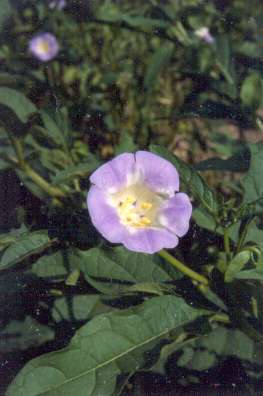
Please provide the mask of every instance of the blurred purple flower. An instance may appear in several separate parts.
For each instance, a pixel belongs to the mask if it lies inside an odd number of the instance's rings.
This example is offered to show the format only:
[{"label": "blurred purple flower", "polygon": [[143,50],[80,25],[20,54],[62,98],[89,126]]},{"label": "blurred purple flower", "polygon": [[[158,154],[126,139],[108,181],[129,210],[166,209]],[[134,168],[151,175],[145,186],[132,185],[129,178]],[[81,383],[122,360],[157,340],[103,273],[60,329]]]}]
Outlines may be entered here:
[{"label": "blurred purple flower", "polygon": [[56,38],[53,34],[49,33],[42,33],[32,38],[29,43],[29,49],[32,54],[33,55],[38,59],[41,61],[45,62],[50,60],[54,58],[57,54],[59,50],[59,46]]},{"label": "blurred purple flower", "polygon": [[139,151],[134,154],[128,153],[121,154],[97,169],[90,177],[92,185],[88,193],[87,202],[88,208],[93,224],[106,239],[113,243],[122,243],[128,250],[152,254],[164,248],[174,248],[179,243],[178,238],[186,234],[189,228],[189,222],[192,212],[192,206],[188,196],[184,193],[176,193],[179,189],[179,176],[175,167],[168,161],[156,155],[146,151]]},{"label": "blurred purple flower", "polygon": [[66,0],[53,0],[49,2],[49,8],[51,9],[55,9],[55,8],[59,10],[61,10],[65,8],[66,6]]},{"label": "blurred purple flower", "polygon": [[202,27],[196,30],[195,31],[195,35],[197,36],[207,43],[210,44],[214,43],[215,39],[211,34],[208,27]]}]

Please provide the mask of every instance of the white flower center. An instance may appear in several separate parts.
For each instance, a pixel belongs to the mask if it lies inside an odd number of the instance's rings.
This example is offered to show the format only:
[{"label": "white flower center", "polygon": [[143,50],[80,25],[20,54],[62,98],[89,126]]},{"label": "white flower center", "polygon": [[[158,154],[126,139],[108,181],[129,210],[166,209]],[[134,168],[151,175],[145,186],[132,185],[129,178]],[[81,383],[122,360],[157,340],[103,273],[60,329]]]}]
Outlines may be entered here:
[{"label": "white flower center", "polygon": [[110,194],[110,204],[115,207],[118,213],[121,223],[126,226],[133,228],[139,228],[152,227],[160,225],[158,219],[159,209],[161,204],[164,200],[164,198],[143,185],[137,183],[122,190],[114,194]]},{"label": "white flower center", "polygon": [[47,54],[49,52],[50,48],[49,43],[47,41],[41,40],[37,45],[37,51],[42,54]]}]

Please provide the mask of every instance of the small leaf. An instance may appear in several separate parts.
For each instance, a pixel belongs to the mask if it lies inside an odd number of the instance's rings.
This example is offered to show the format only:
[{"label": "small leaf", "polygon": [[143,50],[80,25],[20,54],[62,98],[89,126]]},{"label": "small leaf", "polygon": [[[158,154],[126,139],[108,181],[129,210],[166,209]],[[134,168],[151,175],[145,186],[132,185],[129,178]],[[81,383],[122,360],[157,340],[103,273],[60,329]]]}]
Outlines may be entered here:
[{"label": "small leaf", "polygon": [[37,109],[33,103],[23,94],[22,93],[10,88],[4,87],[0,87],[0,104],[5,106],[11,109],[16,115],[22,123],[26,123],[28,120],[29,116],[38,111],[37,110]]},{"label": "small leaf", "polygon": [[119,144],[116,146],[115,151],[115,155],[116,155],[127,152],[135,152],[137,148],[137,147],[133,141],[133,140],[130,134],[123,132],[125,133],[122,133]]},{"label": "small leaf", "polygon": [[263,141],[255,144],[250,144],[249,147],[251,155],[250,163],[248,172],[243,178],[241,182],[245,192],[243,199],[243,203],[253,202],[261,197],[263,202],[263,186],[262,179],[263,157]]},{"label": "small leaf", "polygon": [[54,339],[54,331],[48,327],[43,325],[39,323],[31,317],[27,316],[24,321],[19,321],[15,320],[9,323],[5,328],[1,330],[0,335],[0,348],[2,353],[16,352],[18,350],[25,350],[29,348],[34,347],[35,348],[44,343],[50,341]]},{"label": "small leaf", "polygon": [[45,127],[45,130],[42,129],[46,136],[53,142],[57,145],[66,147],[66,143],[65,138],[60,128],[52,117],[53,116],[46,111],[43,110],[39,112],[41,116]]},{"label": "small leaf", "polygon": [[1,259],[0,265],[0,269],[4,269],[8,268],[30,256],[39,253],[48,247],[51,243],[50,239],[45,231],[36,231],[29,234],[22,236],[13,243],[5,250]]},{"label": "small leaf", "polygon": [[166,45],[159,48],[158,48],[152,57],[152,58],[146,72],[144,80],[144,87],[146,91],[152,90],[157,81],[158,76],[164,66],[168,64],[175,50],[173,45]]},{"label": "small leaf", "polygon": [[243,267],[249,262],[251,255],[250,251],[246,250],[239,252],[234,258],[233,258],[229,264],[225,273],[225,282],[231,282],[237,273],[242,270]]},{"label": "small leaf", "polygon": [[200,175],[191,167],[187,165],[177,157],[164,148],[155,145],[151,145],[150,150],[154,153],[166,159],[173,164],[176,168],[179,174],[180,179],[183,181],[184,185],[203,206],[212,214],[216,214],[218,209],[218,204],[214,193],[207,185]]},{"label": "small leaf", "polygon": [[50,396],[79,394],[77,396],[106,395],[112,395],[116,384],[116,376],[122,372],[126,373],[130,371],[137,370],[145,365],[145,352],[150,350],[162,339],[169,338],[169,332],[192,321],[203,313],[194,309],[186,304],[183,299],[173,296],[162,296],[153,298],[136,307],[125,310],[100,315],[93,319],[79,330],[73,338],[69,346],[59,351],[43,355],[30,361],[20,372],[9,387],[6,396],[39,396],[45,394]]},{"label": "small leaf", "polygon": [[77,283],[80,275],[80,271],[77,269],[76,269],[72,271],[68,276],[65,282],[66,285],[69,286],[75,286]]},{"label": "small leaf", "polygon": [[52,182],[56,185],[58,185],[65,182],[71,181],[76,177],[84,177],[88,175],[92,172],[98,167],[100,163],[95,156],[89,154],[89,161],[75,165],[71,165],[69,166],[65,169],[56,173],[56,175],[52,178]]},{"label": "small leaf", "polygon": [[238,279],[251,280],[255,280],[262,281],[263,279],[263,269],[257,268],[259,269],[256,269],[246,270],[235,273],[235,278]]},{"label": "small leaf", "polygon": [[249,162],[249,150],[245,149],[227,159],[222,159],[217,157],[208,159],[200,162],[194,165],[194,169],[200,171],[204,171],[213,170],[218,171],[241,172],[245,172],[248,170]]},{"label": "small leaf", "polygon": [[243,82],[241,89],[240,96],[242,101],[244,105],[249,106],[250,106],[256,109],[260,106],[262,105],[263,101],[262,99],[263,95],[263,80],[259,72],[253,72],[248,76],[247,76]]}]

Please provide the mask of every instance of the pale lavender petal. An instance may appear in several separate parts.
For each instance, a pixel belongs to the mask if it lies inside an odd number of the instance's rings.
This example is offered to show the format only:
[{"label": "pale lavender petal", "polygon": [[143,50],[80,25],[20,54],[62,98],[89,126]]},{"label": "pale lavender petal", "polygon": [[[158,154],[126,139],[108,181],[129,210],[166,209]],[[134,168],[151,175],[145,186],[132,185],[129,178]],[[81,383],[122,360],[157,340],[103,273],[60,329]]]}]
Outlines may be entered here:
[{"label": "pale lavender petal", "polygon": [[110,161],[106,163],[97,169],[90,177],[90,181],[98,187],[110,191],[115,192],[126,185],[128,181],[130,175],[134,174],[135,168],[135,159],[134,154],[128,153],[124,153],[119,155]]},{"label": "pale lavender petal", "polygon": [[192,205],[188,196],[184,193],[178,193],[173,197],[171,198],[165,203],[160,215],[160,223],[164,226],[170,231],[174,233],[178,236],[181,237],[186,234],[189,228],[189,223],[192,212]]},{"label": "pale lavender petal", "polygon": [[136,162],[136,166],[144,176],[144,182],[153,190],[159,192],[165,192],[171,195],[175,192],[179,190],[179,176],[177,171],[175,167],[168,161],[156,155],[146,151],[138,151],[135,155]]},{"label": "pale lavender petal", "polygon": [[95,186],[92,186],[89,191],[87,199],[87,204],[90,216],[93,224],[100,233],[108,240],[113,243],[120,243],[125,237],[127,233],[127,229],[120,223],[119,218],[115,209],[107,204],[106,197],[105,193],[101,190]]},{"label": "pale lavender petal", "polygon": [[164,248],[172,248],[176,247],[178,243],[178,239],[176,235],[164,229],[158,229],[148,228],[146,229],[142,229],[135,232],[136,233],[126,235],[126,236],[122,242],[126,248],[132,251],[141,252],[145,253],[152,254],[159,251]]}]

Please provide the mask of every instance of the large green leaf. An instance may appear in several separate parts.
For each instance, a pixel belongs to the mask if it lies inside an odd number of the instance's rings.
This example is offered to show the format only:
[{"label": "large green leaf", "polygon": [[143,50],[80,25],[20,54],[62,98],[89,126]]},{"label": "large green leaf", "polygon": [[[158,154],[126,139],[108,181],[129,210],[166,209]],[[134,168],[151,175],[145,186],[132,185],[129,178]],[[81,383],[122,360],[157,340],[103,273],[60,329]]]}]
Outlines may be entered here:
[{"label": "large green leaf", "polygon": [[249,147],[251,154],[250,164],[248,173],[244,177],[242,180],[242,185],[244,189],[244,194],[243,203],[247,203],[262,198],[263,202],[263,185],[262,180],[263,158],[263,142],[260,142],[256,144],[250,144]]},{"label": "large green leaf", "polygon": [[194,309],[186,304],[183,299],[173,296],[164,296],[151,299],[139,306],[127,310],[100,315],[81,328],[73,338],[69,346],[62,350],[44,355],[32,360],[23,368],[7,390],[7,396],[36,396],[40,395],[53,396],[71,396],[76,393],[78,396],[113,395],[116,381],[116,376],[122,372],[126,373],[130,371],[137,370],[145,364],[145,352],[151,350],[161,339],[169,338],[169,332],[188,323],[203,313]]},{"label": "large green leaf", "polygon": [[29,116],[36,112],[38,110],[35,106],[25,95],[20,92],[10,88],[4,87],[0,87],[0,104],[5,106],[11,109],[16,115],[22,123],[26,123],[28,120]]},{"label": "large green leaf", "polygon": [[154,153],[166,159],[172,163],[176,168],[179,174],[181,180],[183,181],[184,185],[193,195],[210,213],[215,214],[218,209],[218,204],[214,193],[207,185],[200,175],[191,167],[187,165],[177,157],[164,148],[155,145],[151,145],[150,150]]},{"label": "large green leaf", "polygon": [[32,255],[39,253],[48,247],[51,243],[46,231],[36,231],[31,233],[30,233],[20,237],[5,250],[1,259],[0,265],[0,269],[6,269]]},{"label": "large green leaf", "polygon": [[[129,251],[121,247],[115,247],[117,248],[105,250],[100,248],[93,248],[86,251],[76,251],[76,257],[72,256],[72,262],[75,262],[83,272],[88,282],[92,282],[92,285],[105,293],[119,293],[123,288],[123,281],[127,284],[163,282],[169,281],[178,277],[178,273],[174,272],[172,277],[161,265],[160,260],[156,257],[150,255],[137,253]],[[100,281],[99,284],[95,282]]]}]

